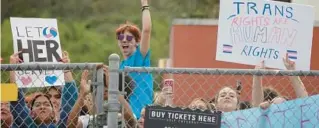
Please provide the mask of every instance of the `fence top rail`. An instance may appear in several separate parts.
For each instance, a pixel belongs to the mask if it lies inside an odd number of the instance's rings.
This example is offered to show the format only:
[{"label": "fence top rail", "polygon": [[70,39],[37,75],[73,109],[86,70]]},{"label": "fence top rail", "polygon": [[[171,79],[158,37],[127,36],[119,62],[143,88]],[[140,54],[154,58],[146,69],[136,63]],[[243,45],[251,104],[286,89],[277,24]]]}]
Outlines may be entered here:
[{"label": "fence top rail", "polygon": [[148,67],[126,67],[121,71],[128,72],[135,72],[154,73],[161,73],[180,74],[196,74],[215,75],[257,75],[261,76],[262,75],[281,76],[319,76],[319,70],[302,71],[282,70],[268,70],[242,69],[236,69],[216,68],[166,68]]},{"label": "fence top rail", "polygon": [[41,64],[37,63],[35,64],[1,64],[1,71],[5,71],[22,70],[80,70],[84,69],[91,70],[95,69],[97,66],[102,64],[104,63],[76,63],[62,64],[64,63],[58,64]]}]

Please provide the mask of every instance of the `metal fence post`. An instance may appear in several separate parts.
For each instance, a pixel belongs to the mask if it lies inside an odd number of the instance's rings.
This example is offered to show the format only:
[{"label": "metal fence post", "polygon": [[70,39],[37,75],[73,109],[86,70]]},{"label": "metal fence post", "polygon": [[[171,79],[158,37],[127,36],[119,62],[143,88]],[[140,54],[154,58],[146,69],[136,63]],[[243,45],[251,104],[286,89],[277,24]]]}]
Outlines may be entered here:
[{"label": "metal fence post", "polygon": [[109,57],[109,76],[108,95],[108,116],[107,120],[108,128],[117,128],[118,126],[118,113],[120,110],[120,104],[118,100],[118,96],[119,92],[118,87],[119,89],[119,63],[120,59],[119,55],[115,54],[111,54]]},{"label": "metal fence post", "polygon": [[97,120],[97,127],[102,127],[105,123],[106,125],[105,117],[103,117],[103,113],[104,111],[103,107],[104,99],[104,83],[103,85],[104,81],[103,79],[104,75],[103,77],[104,72],[102,68],[101,68],[97,70],[97,77],[96,75],[97,81],[97,86],[95,86],[96,88],[96,94],[94,98],[95,98],[96,110],[97,118],[96,122]]},{"label": "metal fence post", "polygon": [[97,87],[96,100],[97,104],[96,109],[98,111],[96,111],[98,114],[104,112],[103,108],[104,96],[104,86],[103,82],[104,84],[103,79],[103,70],[101,67],[99,70],[98,68],[97,75],[97,82],[98,86]]}]

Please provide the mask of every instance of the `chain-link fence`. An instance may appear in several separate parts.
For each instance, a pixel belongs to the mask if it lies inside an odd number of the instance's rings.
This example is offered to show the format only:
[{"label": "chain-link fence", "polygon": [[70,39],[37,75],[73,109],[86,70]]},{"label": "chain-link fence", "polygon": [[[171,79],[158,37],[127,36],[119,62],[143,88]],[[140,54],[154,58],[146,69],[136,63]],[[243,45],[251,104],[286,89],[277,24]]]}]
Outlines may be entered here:
[{"label": "chain-link fence", "polygon": [[[102,65],[102,63],[73,63],[71,64],[1,64],[1,83],[15,83],[19,86],[18,93],[18,100],[11,102],[1,102],[1,127],[25,128],[30,127],[57,127],[61,128],[66,127],[75,127],[80,122],[85,125],[97,118],[82,118],[88,115],[95,117],[95,113],[103,113],[103,86],[97,86],[103,84],[103,70],[97,67]],[[86,81],[91,79],[91,87]],[[84,70],[88,71],[85,75]],[[93,122],[92,125],[94,127]]]},{"label": "chain-link fence", "polygon": [[[102,127],[106,126],[110,128],[123,127],[144,127],[144,119],[149,118],[144,113],[144,108],[148,105],[170,106],[175,107],[198,109],[208,109],[214,111],[223,111],[221,123],[221,127],[262,127],[297,127],[318,127],[319,115],[319,99],[317,94],[319,93],[319,71],[301,71],[269,70],[241,69],[212,69],[190,68],[166,68],[144,67],[126,67],[122,70],[119,69],[120,60],[118,55],[111,55],[109,59],[109,67],[103,67],[96,63],[62,64],[1,64],[1,79],[2,83],[16,82],[19,87],[19,96],[17,102],[1,103],[1,126],[16,127],[95,127]],[[50,86],[59,80],[63,85]],[[85,70],[90,72],[85,76]],[[58,79],[63,74],[64,79]],[[89,90],[86,85],[91,85]],[[91,79],[91,83],[86,81]],[[52,79],[56,76],[56,80]]]},{"label": "chain-link fence", "polygon": [[[108,125],[116,127],[119,121],[118,111],[122,103],[122,121],[127,123],[121,123],[123,127],[134,127],[136,126],[143,127],[145,118],[151,115],[144,115],[145,110],[142,110],[148,105],[156,105],[165,106],[169,105],[175,107],[199,109],[207,109],[221,111],[223,112],[221,124],[221,127],[312,127],[319,127],[318,123],[319,111],[319,101],[318,97],[319,89],[319,71],[296,71],[282,70],[252,69],[214,69],[192,68],[166,68],[144,67],[127,67],[123,70],[119,70],[119,58],[115,57],[110,61],[111,65],[109,65],[110,77],[110,86],[109,91],[116,92],[118,87],[116,85],[122,86],[122,88],[128,88],[128,90],[121,90],[123,95],[127,98],[125,102],[131,105],[129,107],[125,106],[123,101],[121,101],[121,97],[117,97],[116,93],[112,93],[112,99],[109,98],[109,110]],[[117,76],[119,74],[125,74],[120,81]],[[131,82],[134,82],[134,86],[132,86]]]}]

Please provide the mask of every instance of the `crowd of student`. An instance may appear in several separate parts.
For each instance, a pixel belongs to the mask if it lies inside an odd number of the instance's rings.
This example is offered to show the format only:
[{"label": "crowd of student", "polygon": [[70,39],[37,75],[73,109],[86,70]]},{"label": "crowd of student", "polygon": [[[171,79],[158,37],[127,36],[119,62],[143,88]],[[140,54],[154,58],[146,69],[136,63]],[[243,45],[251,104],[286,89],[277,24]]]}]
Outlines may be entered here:
[{"label": "crowd of student", "polygon": [[[55,127],[70,127],[85,128],[89,126],[94,110],[92,95],[90,93],[90,87],[91,83],[88,79],[89,71],[83,71],[80,84],[78,89],[70,70],[64,70],[65,81],[65,85],[58,87],[52,87],[46,88],[41,92],[36,92],[29,96],[25,96],[24,89],[19,88],[18,101],[6,102],[1,102],[1,128],[12,127],[12,128]],[[153,93],[153,75],[146,73],[133,73],[125,74],[120,73],[119,78],[119,91],[125,91],[125,95],[120,95],[118,99],[124,109],[124,113],[119,112],[119,118],[124,117],[125,122],[119,122],[124,124],[128,127],[136,127],[143,128],[145,113],[145,106],[153,104],[164,106],[175,106],[172,101],[172,97],[173,93],[171,88],[167,87],[163,87],[161,91],[155,95]],[[283,96],[279,95],[278,91],[270,88],[264,88],[262,85],[262,76],[254,76],[252,90],[252,102],[246,102],[240,101],[241,88],[234,88],[231,86],[225,86],[214,96],[209,99],[204,99],[199,97],[195,99],[187,106],[176,106],[179,107],[188,107],[192,109],[199,109],[216,111],[228,112],[260,106],[261,108],[266,109],[272,104],[279,104],[289,100]],[[141,0],[142,22],[142,30],[140,31],[137,26],[129,23],[120,26],[116,31],[116,37],[118,40],[118,45],[123,55],[124,60],[121,62],[120,69],[122,69],[126,66],[137,67],[150,67],[150,53],[151,23],[151,18],[148,4],[148,0]],[[298,76],[288,76],[298,98],[309,96],[302,82]],[[98,67],[104,69],[104,100],[108,100],[108,82],[109,78],[107,65]],[[284,57],[283,62],[288,70],[294,70],[295,63]],[[18,53],[14,53],[10,58],[10,64],[18,64],[22,62],[19,57]],[[66,63],[70,63],[70,59],[67,52],[63,52],[63,56],[61,62]],[[10,71],[10,82],[16,82],[15,71]],[[264,65],[262,61],[261,64],[257,65],[255,69],[265,69]],[[121,87],[124,83],[124,88]]]}]

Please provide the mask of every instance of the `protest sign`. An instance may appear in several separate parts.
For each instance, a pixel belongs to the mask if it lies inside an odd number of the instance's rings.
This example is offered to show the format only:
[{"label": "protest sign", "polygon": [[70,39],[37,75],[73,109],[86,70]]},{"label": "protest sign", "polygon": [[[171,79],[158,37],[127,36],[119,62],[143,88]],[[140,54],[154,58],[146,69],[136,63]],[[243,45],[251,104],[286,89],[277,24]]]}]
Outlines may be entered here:
[{"label": "protest sign", "polygon": [[211,111],[205,110],[207,111],[195,110],[188,109],[174,108],[169,107],[153,106],[147,106],[145,110],[145,120],[144,127],[147,128],[220,128],[221,124],[221,112],[217,111]]},{"label": "protest sign", "polygon": [[[57,63],[62,63],[58,61],[60,61],[62,57],[61,47],[60,43],[57,23],[56,19],[29,18],[28,18],[18,18],[12,17],[10,18],[13,40],[14,52],[23,51],[18,57],[23,60],[23,63],[27,63],[36,64],[34,63],[43,64],[48,63],[52,64]],[[19,88],[32,87],[41,87],[59,85],[64,85],[64,76],[63,71],[53,70],[31,70],[29,71],[16,71],[16,82]]]},{"label": "protest sign", "polygon": [[244,110],[232,112],[223,113],[221,125],[221,128],[251,128],[249,127],[258,128],[311,128],[318,127],[319,121],[319,95],[315,95],[310,97],[287,101],[283,103],[275,105],[271,105],[267,110],[263,110],[260,108],[255,108]]},{"label": "protest sign", "polygon": [[251,65],[255,65],[265,59],[265,66],[270,68],[285,69],[282,59],[288,52],[289,59],[296,62],[296,70],[310,70],[310,64],[314,18],[314,7],[274,1],[254,0],[220,0],[220,9],[218,29],[218,34],[216,60]]}]

